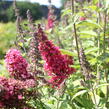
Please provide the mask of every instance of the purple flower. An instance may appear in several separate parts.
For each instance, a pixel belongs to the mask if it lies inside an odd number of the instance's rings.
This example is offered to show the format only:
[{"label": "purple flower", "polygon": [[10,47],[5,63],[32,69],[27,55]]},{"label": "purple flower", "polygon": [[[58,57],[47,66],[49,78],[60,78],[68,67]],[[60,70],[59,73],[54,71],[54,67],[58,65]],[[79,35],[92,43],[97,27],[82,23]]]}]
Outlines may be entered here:
[{"label": "purple flower", "polygon": [[54,22],[55,22],[53,9],[51,8],[50,7],[48,14],[47,23],[46,28],[47,30],[54,27]]},{"label": "purple flower", "polygon": [[4,106],[2,102],[0,102],[0,108],[3,108]]},{"label": "purple flower", "polygon": [[27,71],[28,64],[26,60],[26,59],[23,58],[19,50],[15,49],[10,49],[7,53],[5,57],[6,65],[8,70],[14,78],[22,80],[24,80],[28,79],[33,78],[32,75],[30,75]]},{"label": "purple flower", "polygon": [[23,99],[24,95],[26,98],[27,90],[28,88],[32,88],[35,87],[35,80],[31,79],[25,81],[17,80],[11,78],[10,80],[10,78],[0,77],[0,83],[3,88],[3,93],[0,94],[0,107],[11,107],[9,108],[20,106],[22,105],[20,104],[25,105],[26,102],[24,98]]},{"label": "purple flower", "polygon": [[[72,58],[66,55],[64,55],[60,52],[59,47],[56,47],[49,39],[48,41],[47,37],[43,32],[41,28],[39,27],[38,35],[40,39],[39,40],[39,50],[41,54],[43,59],[45,60],[45,64],[44,67],[46,71],[47,71],[49,76],[51,76],[51,79],[48,81],[54,86],[52,87],[57,86],[59,87],[62,82],[67,78],[68,78],[68,76],[74,72],[75,72],[75,69],[70,67],[70,65],[74,64],[73,63],[72,59],[70,59]],[[43,39],[43,37],[43,36],[46,37],[46,38],[44,38],[45,40],[40,40]]]},{"label": "purple flower", "polygon": [[18,95],[18,99],[21,100],[23,99],[23,96],[22,95]]}]

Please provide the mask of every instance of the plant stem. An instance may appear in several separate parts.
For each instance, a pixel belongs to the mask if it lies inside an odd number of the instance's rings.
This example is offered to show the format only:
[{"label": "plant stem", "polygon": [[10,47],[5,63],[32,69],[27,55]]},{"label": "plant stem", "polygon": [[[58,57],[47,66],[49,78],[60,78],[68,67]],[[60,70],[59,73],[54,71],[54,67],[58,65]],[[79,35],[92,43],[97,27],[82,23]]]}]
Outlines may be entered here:
[{"label": "plant stem", "polygon": [[97,104],[95,94],[93,89],[92,87],[92,91],[94,100],[96,107],[98,107]]},{"label": "plant stem", "polygon": [[[73,25],[74,33],[76,44],[76,48],[78,56],[79,62],[80,63],[79,48],[78,41],[77,30],[76,32],[76,27],[75,22]],[[74,0],[70,0],[72,1],[72,16],[75,12],[74,3]]]},{"label": "plant stem", "polygon": [[[98,63],[97,66],[97,83],[99,84],[101,77],[101,75],[99,69],[100,71],[100,67]],[[97,55],[100,55],[100,30],[98,30],[98,43],[97,41],[98,45],[98,51]],[[100,26],[100,12],[98,12],[98,23]],[[100,4],[100,0],[99,1],[98,3]]]},{"label": "plant stem", "polygon": [[56,33],[57,37],[56,37],[59,45],[63,50],[64,48],[64,47],[61,41],[60,37],[58,33],[58,31]]},{"label": "plant stem", "polygon": [[[104,40],[103,45],[103,52],[105,56],[106,48],[106,30],[107,18],[106,20],[107,14],[107,10],[105,10],[104,13],[104,33],[103,42]],[[106,82],[107,84],[108,82],[108,75],[106,70],[105,68],[104,74],[104,78]],[[108,86],[106,86],[106,102],[108,99]]]},{"label": "plant stem", "polygon": [[96,109],[98,107],[95,94],[94,91],[92,83],[90,81],[90,86],[93,96],[94,102],[96,106]]},{"label": "plant stem", "polygon": [[[108,73],[106,69],[105,70],[104,75],[106,83],[108,83]],[[106,96],[105,97],[107,102],[108,98],[108,86],[106,86]]]},{"label": "plant stem", "polygon": [[103,31],[104,31],[103,35],[104,33],[103,38],[103,52],[105,55],[106,45],[106,26],[107,20],[106,19],[107,15],[107,11],[105,9],[104,16],[104,28]]},{"label": "plant stem", "polygon": [[59,105],[60,101],[58,98],[57,103],[57,108],[55,109],[59,109]]}]

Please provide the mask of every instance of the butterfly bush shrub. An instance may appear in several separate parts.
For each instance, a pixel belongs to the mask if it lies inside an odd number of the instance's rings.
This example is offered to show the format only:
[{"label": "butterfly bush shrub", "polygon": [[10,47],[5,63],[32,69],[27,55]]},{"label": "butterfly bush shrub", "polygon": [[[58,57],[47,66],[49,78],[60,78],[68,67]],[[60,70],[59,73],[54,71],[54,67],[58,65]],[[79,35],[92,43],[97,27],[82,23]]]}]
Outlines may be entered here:
[{"label": "butterfly bush shrub", "polygon": [[8,109],[6,108],[11,108],[15,107],[16,108],[23,109],[23,107],[28,106],[26,103],[27,100],[25,99],[29,99],[25,97],[28,95],[29,95],[29,91],[26,90],[29,88],[35,87],[35,81],[32,79],[24,81],[14,79],[10,78],[0,77],[0,84],[2,87],[0,88],[2,92],[2,94],[0,94],[0,107],[3,108],[1,107]]},{"label": "butterfly bush shrub", "polygon": [[75,72],[75,69],[69,66],[73,64],[73,60],[69,57],[70,56],[64,55],[60,52],[59,47],[55,46],[52,42],[53,41],[48,40],[47,36],[45,34],[40,26],[39,25],[37,36],[38,34],[39,40],[39,50],[42,56],[42,57],[45,61],[44,67],[46,71],[47,71],[49,76],[51,76],[51,79],[49,81],[52,85],[53,86],[59,87],[62,82],[67,78],[69,77],[69,75]]},{"label": "butterfly bush shrub", "polygon": [[[108,89],[109,81],[108,73],[109,71],[109,54],[108,39],[109,27],[108,23],[109,19],[108,15],[109,13],[109,1],[92,0],[67,0],[64,7],[60,21],[55,22],[53,11],[49,9],[46,27],[44,31],[43,27],[39,25],[39,21],[34,24],[30,10],[27,11],[27,19],[26,24],[22,24],[20,20],[20,15],[18,12],[18,8],[14,9],[16,10],[18,36],[16,39],[17,44],[17,49],[13,48],[9,50],[6,54],[5,59],[7,69],[10,74],[8,78],[4,77],[0,77],[0,108],[7,109],[100,109],[109,109],[109,87]],[[25,53],[25,58],[21,55]],[[45,24],[41,20],[42,25]],[[54,27],[54,23],[56,24]]]},{"label": "butterfly bush shrub", "polygon": [[0,90],[1,90],[0,97],[0,107],[3,108],[7,108],[5,109],[11,108],[22,109],[28,107],[30,106],[27,103],[27,102],[30,98],[30,94],[31,96],[33,92],[32,92],[27,89],[31,88],[34,88],[36,86],[36,82],[33,76],[31,75],[33,74],[28,73],[27,69],[28,65],[28,63],[22,56],[19,50],[15,49],[10,49],[7,53],[5,57],[5,60],[7,68],[10,73],[10,76],[13,78],[0,77],[0,87],[1,85]]},{"label": "butterfly bush shrub", "polygon": [[28,73],[27,68],[29,65],[27,61],[25,61],[27,60],[23,58],[19,50],[15,49],[10,49],[7,53],[5,57],[5,60],[7,68],[10,73],[10,75],[11,75],[15,78],[21,80],[31,79],[34,77],[32,75]]},{"label": "butterfly bush shrub", "polygon": [[48,14],[47,18],[47,22],[46,27],[47,30],[53,28],[55,23],[55,19],[54,10],[52,6],[49,6]]}]

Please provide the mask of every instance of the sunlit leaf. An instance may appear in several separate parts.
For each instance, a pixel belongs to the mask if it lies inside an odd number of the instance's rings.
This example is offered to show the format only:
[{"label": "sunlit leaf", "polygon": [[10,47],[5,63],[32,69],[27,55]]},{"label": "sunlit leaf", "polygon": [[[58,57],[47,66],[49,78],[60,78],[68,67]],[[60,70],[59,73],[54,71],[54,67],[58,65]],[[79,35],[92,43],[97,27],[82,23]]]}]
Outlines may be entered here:
[{"label": "sunlit leaf", "polygon": [[72,100],[79,96],[80,96],[88,92],[87,90],[82,90],[78,92],[73,96]]},{"label": "sunlit leaf", "polygon": [[103,29],[100,25],[95,22],[91,20],[84,20],[86,21],[77,22],[77,26],[82,25],[88,26],[91,27]]},{"label": "sunlit leaf", "polygon": [[66,55],[73,56],[77,55],[73,52],[67,50],[61,49],[61,52]]},{"label": "sunlit leaf", "polygon": [[77,33],[81,35],[81,38],[89,38],[93,36],[97,36],[96,32],[89,30],[91,31],[82,31]]}]

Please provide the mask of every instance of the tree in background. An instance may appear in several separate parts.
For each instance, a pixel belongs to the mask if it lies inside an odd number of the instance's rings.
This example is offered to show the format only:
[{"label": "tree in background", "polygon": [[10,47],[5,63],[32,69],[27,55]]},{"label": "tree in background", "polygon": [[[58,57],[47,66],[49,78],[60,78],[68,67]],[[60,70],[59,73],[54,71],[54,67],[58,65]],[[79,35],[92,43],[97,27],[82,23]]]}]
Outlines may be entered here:
[{"label": "tree in background", "polygon": [[[22,16],[24,20],[26,17],[26,12],[29,8],[31,10],[33,17],[34,20],[40,19],[42,17],[42,13],[40,9],[42,7],[37,3],[33,3],[35,4],[28,2],[17,2],[18,8],[20,9],[20,13]],[[0,21],[5,22],[11,21],[15,21],[14,10],[13,11],[12,1],[8,2],[10,1],[1,1],[0,4]]]},{"label": "tree in background", "polygon": [[[37,3],[33,3],[35,4],[28,2],[19,2],[17,3],[19,10],[20,8],[20,14],[22,15],[23,19],[26,19],[26,12],[28,9],[31,10],[33,17],[34,20],[40,19],[42,16],[42,12],[41,14],[40,8],[41,6]],[[11,21],[15,21],[14,10],[13,11],[13,6],[11,5],[7,10],[8,21],[13,20]]]}]

